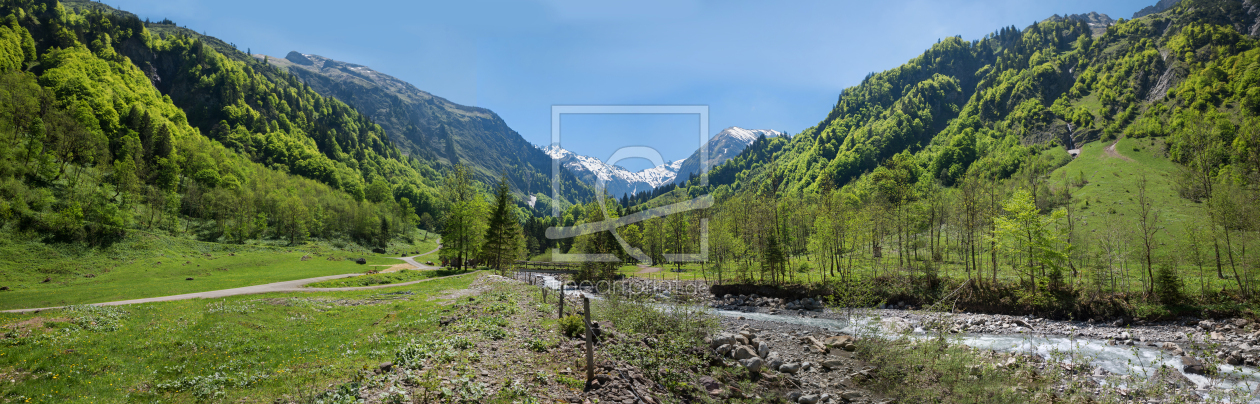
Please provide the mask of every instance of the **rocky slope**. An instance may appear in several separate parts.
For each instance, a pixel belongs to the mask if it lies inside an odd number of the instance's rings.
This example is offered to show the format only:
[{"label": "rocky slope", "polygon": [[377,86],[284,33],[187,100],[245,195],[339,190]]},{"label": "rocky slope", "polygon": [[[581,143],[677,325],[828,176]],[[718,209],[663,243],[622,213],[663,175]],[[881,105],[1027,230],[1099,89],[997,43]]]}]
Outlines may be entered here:
[{"label": "rocky slope", "polygon": [[600,158],[581,155],[554,145],[543,149],[551,157],[560,160],[562,166],[572,172],[584,183],[593,186],[600,180],[605,181],[609,196],[618,196],[651,190],[662,185],[685,182],[690,177],[701,173],[702,168],[710,169],[737,155],[761,136],[769,137],[784,136],[784,132],[763,129],[753,130],[736,127],[730,127],[713,136],[707,143],[708,158],[702,163],[699,149],[686,159],[670,162],[639,172],[632,172],[622,167],[605,163]]},{"label": "rocky slope", "polygon": [[1115,23],[1115,20],[1105,14],[1101,14],[1094,12],[1083,14],[1077,14],[1068,16],[1067,18],[1081,20],[1087,22],[1095,35],[1100,35],[1106,32],[1107,28]]},{"label": "rocky slope", "polygon": [[1181,0],[1160,0],[1157,4],[1145,7],[1137,12],[1136,11],[1132,17],[1134,19],[1148,15],[1161,12],[1168,9],[1177,4]]},{"label": "rocky slope", "polygon": [[[436,161],[445,165],[460,163],[473,167],[478,179],[488,183],[496,180],[506,175],[514,190],[524,194],[550,193],[551,158],[516,133],[495,113],[487,109],[461,105],[418,89],[412,84],[362,65],[343,62],[316,55],[291,52],[283,58],[260,55],[254,57],[286,70],[300,78],[318,93],[336,98],[355,107],[381,126],[402,151],[418,158]],[[571,201],[590,194],[570,173],[562,172],[562,194]]]}]

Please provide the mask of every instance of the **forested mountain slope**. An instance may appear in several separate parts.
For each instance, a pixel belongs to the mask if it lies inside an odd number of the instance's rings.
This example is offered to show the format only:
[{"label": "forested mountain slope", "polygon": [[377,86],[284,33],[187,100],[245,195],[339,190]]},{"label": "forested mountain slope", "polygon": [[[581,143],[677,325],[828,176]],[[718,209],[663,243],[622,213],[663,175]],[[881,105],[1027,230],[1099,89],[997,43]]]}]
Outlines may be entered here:
[{"label": "forested mountain slope", "polygon": [[[198,38],[176,33],[157,35],[133,15],[90,2],[60,3],[53,1],[7,0],[0,3],[4,26],[0,31],[0,68],[4,81],[0,131],[3,135],[0,218],[21,230],[54,235],[61,239],[106,243],[133,227],[193,235],[206,240],[239,242],[268,236],[296,242],[311,236],[355,239],[380,245],[425,213],[436,214],[435,181],[440,175],[424,162],[402,155],[378,126],[342,102],[321,96],[288,73],[260,63],[228,57]],[[176,31],[173,24],[154,24],[167,32]]]},{"label": "forested mountain slope", "polygon": [[[1084,19],[1053,17],[1021,30],[1009,26],[973,42],[948,37],[905,65],[868,76],[861,84],[844,90],[831,113],[818,124],[791,138],[760,139],[740,155],[710,171],[708,188],[691,181],[677,189],[653,191],[653,199],[630,204],[631,213],[712,193],[715,207],[677,220],[647,221],[640,226],[644,251],[696,251],[707,238],[714,268],[742,280],[780,284],[820,266],[827,277],[848,277],[860,271],[917,277],[925,291],[887,290],[938,298],[940,273],[1013,290],[1005,310],[1095,315],[1086,299],[1042,300],[1046,290],[1131,294],[1147,302],[1177,302],[1181,279],[1195,279],[1203,303],[1227,293],[1250,297],[1260,289],[1260,255],[1254,254],[1260,235],[1260,172],[1260,7],[1248,0],[1182,0],[1168,9],[1133,20],[1118,20],[1098,36]],[[709,218],[706,238],[701,235],[700,217]],[[988,305],[1007,297],[989,296],[977,301]]]},{"label": "forested mountain slope", "polygon": [[[768,165],[790,190],[818,189],[823,182],[836,188],[878,168],[899,153],[908,153],[902,162],[912,162],[927,180],[951,185],[967,174],[1004,178],[1013,175],[1033,156],[1049,147],[1075,148],[1088,141],[1126,136],[1138,137],[1174,135],[1185,132],[1186,122],[1205,120],[1231,133],[1260,108],[1255,45],[1260,7],[1240,0],[1185,0],[1162,12],[1134,20],[1121,20],[1099,36],[1093,35],[1087,21],[1079,18],[1052,18],[1021,30],[1009,26],[974,42],[949,37],[901,67],[868,76],[860,85],[843,90],[833,111],[815,126],[792,138],[783,149],[755,162],[741,161],[741,174],[722,166],[715,169],[716,177],[742,177]],[[1182,160],[1177,151],[1184,138],[1175,135],[1171,146],[1174,159]],[[1237,158],[1247,155],[1241,149],[1223,151]],[[736,187],[740,184],[717,180],[713,185]]]},{"label": "forested mountain slope", "polygon": [[[354,106],[380,125],[405,154],[443,165],[462,163],[471,167],[477,179],[484,183],[497,183],[499,176],[506,176],[514,190],[521,193],[538,195],[545,203],[551,196],[551,160],[546,154],[516,133],[495,113],[486,109],[461,105],[423,91],[408,83],[365,66],[342,62],[319,56],[290,52],[285,58],[277,58],[260,55],[253,56],[287,70],[322,95],[339,99]],[[589,199],[590,191],[576,180],[566,169],[561,174],[565,200],[575,201]]]}]

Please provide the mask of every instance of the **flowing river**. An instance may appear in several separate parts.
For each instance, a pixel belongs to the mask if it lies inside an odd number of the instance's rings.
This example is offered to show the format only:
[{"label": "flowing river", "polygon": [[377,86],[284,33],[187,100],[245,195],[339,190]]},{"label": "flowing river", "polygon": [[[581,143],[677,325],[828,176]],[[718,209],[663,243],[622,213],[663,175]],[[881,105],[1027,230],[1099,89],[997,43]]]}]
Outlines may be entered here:
[{"label": "flowing river", "polygon": [[[1250,403],[1260,403],[1260,372],[1253,368],[1218,364],[1221,376],[1211,377],[1184,372],[1180,357],[1152,347],[1112,345],[1101,339],[1055,336],[983,334],[964,333],[947,335],[948,339],[973,347],[1003,352],[1036,354],[1044,358],[1071,363],[1083,360],[1112,374],[1127,375],[1133,378],[1145,378],[1155,374],[1160,367],[1165,366],[1175,369],[1196,385],[1200,392],[1231,390],[1246,392]],[[814,327],[840,333],[864,336],[872,335],[883,338],[896,338],[905,334],[879,326],[877,317],[860,317],[853,321],[808,317],[789,314],[776,314],[710,309],[711,313],[723,317],[791,324]],[[546,288],[554,290],[563,288],[566,295],[596,297],[588,289],[584,290],[565,284],[551,276],[537,275]],[[935,335],[906,323],[915,330],[909,334],[911,338],[931,338]]]}]

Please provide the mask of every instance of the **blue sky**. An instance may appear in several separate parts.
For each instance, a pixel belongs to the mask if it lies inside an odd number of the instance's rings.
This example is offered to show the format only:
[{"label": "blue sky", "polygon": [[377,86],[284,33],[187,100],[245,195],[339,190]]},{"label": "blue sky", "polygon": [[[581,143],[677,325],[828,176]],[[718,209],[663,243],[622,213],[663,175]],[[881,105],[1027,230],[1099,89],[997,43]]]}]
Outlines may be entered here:
[{"label": "blue sky", "polygon": [[[730,126],[800,132],[824,118],[842,89],[856,84],[868,73],[893,68],[920,54],[938,39],[959,34],[970,41],[1010,24],[1021,28],[1055,14],[1098,12],[1124,19],[1157,0],[894,0],[872,1],[732,1],[644,0],[621,2],[571,0],[469,1],[403,1],[111,0],[104,3],[157,21],[164,18],[263,54],[282,56],[293,50],[366,65],[458,103],[490,108],[531,143],[543,145],[550,143],[550,108],[557,104],[641,104],[708,105],[710,109],[709,135]],[[604,158],[623,145],[656,146],[667,160],[683,159],[697,148],[696,119],[641,115],[636,119],[592,118],[564,120],[562,146],[576,152]]]}]

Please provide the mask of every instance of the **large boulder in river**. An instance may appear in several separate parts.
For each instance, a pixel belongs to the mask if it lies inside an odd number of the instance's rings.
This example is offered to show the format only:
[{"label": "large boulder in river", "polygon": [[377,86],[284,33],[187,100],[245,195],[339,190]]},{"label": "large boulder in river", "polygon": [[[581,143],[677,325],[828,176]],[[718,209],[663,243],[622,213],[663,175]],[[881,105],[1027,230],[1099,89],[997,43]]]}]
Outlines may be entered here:
[{"label": "large boulder in river", "polygon": [[1204,375],[1207,373],[1207,369],[1201,360],[1190,356],[1182,356],[1181,360],[1183,367],[1183,371],[1186,373]]}]

